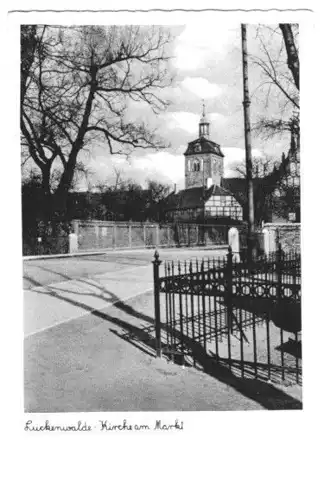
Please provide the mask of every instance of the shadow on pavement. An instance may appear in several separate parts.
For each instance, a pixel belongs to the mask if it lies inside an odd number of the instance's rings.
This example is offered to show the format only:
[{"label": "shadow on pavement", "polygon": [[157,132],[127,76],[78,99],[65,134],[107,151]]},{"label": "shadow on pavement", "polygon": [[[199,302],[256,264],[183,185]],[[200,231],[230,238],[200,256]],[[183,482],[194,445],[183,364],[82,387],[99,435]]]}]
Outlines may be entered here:
[{"label": "shadow on pavement", "polygon": [[[194,354],[195,358],[206,374],[232,387],[246,397],[260,404],[264,408],[269,410],[288,409],[302,409],[302,403],[297,399],[293,397],[276,387],[260,380],[250,379],[242,379],[234,375],[229,368],[216,364],[213,356],[209,355],[199,343],[187,337],[186,342],[188,346]],[[83,303],[68,297],[63,296],[58,293],[60,291],[67,292],[56,287],[54,291],[48,287],[44,287],[44,292],[37,292],[49,294],[56,298],[78,307],[82,308],[87,311],[92,315],[117,326],[121,328],[125,331],[125,335],[118,333],[116,329],[109,329],[110,332],[133,345],[149,356],[155,357],[155,349],[154,318],[136,310],[130,305],[125,302],[112,292],[98,284],[91,282],[91,286],[98,289],[101,293],[109,294],[110,296],[106,306],[113,305],[117,309],[132,317],[140,319],[146,323],[146,327],[139,328],[126,321],[101,311],[95,310]],[[87,291],[86,293],[72,291],[76,295],[88,295],[98,296],[98,295]],[[29,278],[32,283],[38,287],[44,286],[35,280]],[[77,280],[89,284],[89,281],[81,279]],[[64,277],[63,273],[56,273]],[[162,344],[162,348],[167,346]]]}]

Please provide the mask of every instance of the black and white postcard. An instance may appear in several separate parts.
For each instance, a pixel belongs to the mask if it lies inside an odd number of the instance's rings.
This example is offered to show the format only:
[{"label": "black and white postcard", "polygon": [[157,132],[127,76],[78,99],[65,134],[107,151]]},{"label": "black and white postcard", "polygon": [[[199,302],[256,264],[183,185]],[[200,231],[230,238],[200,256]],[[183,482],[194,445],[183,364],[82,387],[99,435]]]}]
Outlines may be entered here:
[{"label": "black and white postcard", "polygon": [[[21,230],[14,249],[21,286],[15,288],[21,300],[20,330],[12,331],[22,355],[20,426],[31,445],[34,436],[97,434],[108,451],[110,439],[143,443],[164,437],[183,456],[179,446],[188,452],[191,432],[204,441],[211,432],[211,446],[224,448],[226,461],[231,454],[226,444],[232,432],[249,447],[245,425],[253,443],[268,439],[280,414],[287,433],[296,432],[303,413],[303,379],[308,377],[303,365],[303,334],[311,337],[304,315],[304,258],[302,240],[304,229],[303,181],[311,166],[307,150],[307,92],[312,92],[306,75],[314,14],[310,8],[229,11],[189,4],[187,9],[124,8],[103,11],[13,11],[8,15],[10,38],[16,53],[11,65],[17,115],[14,147],[17,217]],[[239,444],[231,460],[230,468],[240,468],[242,448]],[[314,259],[320,260],[320,239],[312,232]],[[295,460],[287,449],[280,430],[276,448]],[[264,430],[254,426],[260,411],[264,420]],[[166,462],[164,471],[173,477],[175,464]]]}]

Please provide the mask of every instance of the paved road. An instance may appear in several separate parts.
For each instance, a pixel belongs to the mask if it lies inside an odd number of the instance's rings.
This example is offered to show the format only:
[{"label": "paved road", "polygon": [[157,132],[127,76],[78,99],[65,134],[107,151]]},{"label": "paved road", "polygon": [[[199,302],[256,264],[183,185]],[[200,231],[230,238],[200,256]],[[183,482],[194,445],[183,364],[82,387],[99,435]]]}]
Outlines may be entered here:
[{"label": "paved road", "polygon": [[110,253],[102,255],[83,256],[70,258],[65,258],[24,261],[24,289],[30,289],[39,286],[43,286],[72,279],[87,278],[92,278],[97,275],[105,274],[112,272],[124,271],[135,267],[148,266],[152,260],[153,252],[144,251],[140,253],[136,252],[130,253]]},{"label": "paved road", "polygon": [[[94,310],[101,310],[119,301],[124,301],[152,289],[153,285],[152,250],[131,251],[109,252],[103,255],[84,256],[58,259],[47,259],[24,261],[23,279],[24,293],[24,331],[27,336],[50,327],[67,322],[72,319],[85,315]],[[201,258],[205,256],[221,255],[224,251],[215,250],[161,249],[160,254],[162,260],[175,259]]]}]

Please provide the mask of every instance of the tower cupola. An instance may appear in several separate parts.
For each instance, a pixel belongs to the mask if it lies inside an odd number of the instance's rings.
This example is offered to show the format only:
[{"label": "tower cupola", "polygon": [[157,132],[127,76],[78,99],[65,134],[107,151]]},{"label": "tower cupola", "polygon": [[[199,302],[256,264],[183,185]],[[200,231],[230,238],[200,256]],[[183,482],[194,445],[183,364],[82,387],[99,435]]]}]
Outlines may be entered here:
[{"label": "tower cupola", "polygon": [[199,137],[204,137],[208,139],[209,137],[210,122],[209,121],[206,116],[205,108],[205,104],[203,102],[203,109],[201,118],[199,124]]}]

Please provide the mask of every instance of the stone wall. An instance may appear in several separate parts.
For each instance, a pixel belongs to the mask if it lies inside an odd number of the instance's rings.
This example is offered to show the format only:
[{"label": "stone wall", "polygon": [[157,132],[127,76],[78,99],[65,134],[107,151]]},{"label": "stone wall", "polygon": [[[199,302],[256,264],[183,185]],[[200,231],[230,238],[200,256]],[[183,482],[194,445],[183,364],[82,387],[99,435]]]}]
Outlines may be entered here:
[{"label": "stone wall", "polygon": [[284,252],[292,251],[290,250],[300,251],[301,243],[301,228],[300,224],[292,223],[266,223],[263,227],[263,242],[264,248],[263,248],[266,253],[269,251],[275,251],[277,248],[277,243],[280,242]]},{"label": "stone wall", "polygon": [[228,245],[228,231],[230,226],[223,225],[217,226],[213,225],[185,224],[172,224],[138,223],[134,222],[128,223],[101,221],[92,220],[94,221],[73,221],[73,233],[77,238],[77,251],[75,245],[75,238],[72,239],[74,252],[98,251],[107,249],[165,247],[180,246],[217,245]]}]

